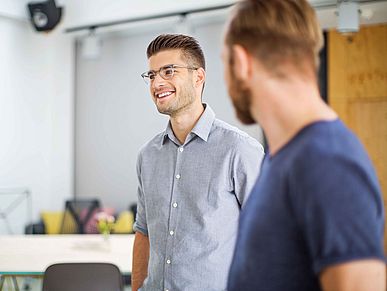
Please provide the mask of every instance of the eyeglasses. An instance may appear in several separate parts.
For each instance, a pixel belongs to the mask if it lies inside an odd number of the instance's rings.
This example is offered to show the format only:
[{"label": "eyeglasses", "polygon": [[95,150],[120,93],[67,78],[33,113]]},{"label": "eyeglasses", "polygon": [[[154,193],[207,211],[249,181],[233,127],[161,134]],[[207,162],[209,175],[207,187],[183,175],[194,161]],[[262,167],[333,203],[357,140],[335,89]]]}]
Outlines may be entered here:
[{"label": "eyeglasses", "polygon": [[155,71],[151,70],[147,72],[144,72],[141,76],[144,80],[146,84],[148,84],[154,80],[157,74],[159,74],[164,80],[168,80],[172,79],[177,68],[184,68],[190,70],[196,70],[199,68],[183,66],[171,64],[170,64],[160,68],[159,70]]}]

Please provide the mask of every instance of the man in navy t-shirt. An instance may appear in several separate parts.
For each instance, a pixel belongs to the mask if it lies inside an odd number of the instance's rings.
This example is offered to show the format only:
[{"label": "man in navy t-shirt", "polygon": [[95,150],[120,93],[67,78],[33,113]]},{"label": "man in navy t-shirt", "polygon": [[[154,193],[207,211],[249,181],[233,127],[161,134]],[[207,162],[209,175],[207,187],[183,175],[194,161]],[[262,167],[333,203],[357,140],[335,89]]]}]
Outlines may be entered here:
[{"label": "man in navy t-shirt", "polygon": [[225,76],[230,96],[240,120],[246,124],[259,123],[264,130],[268,143],[268,152],[262,165],[261,173],[241,214],[238,239],[229,275],[228,291],[266,290],[271,291],[311,291],[315,290],[338,291],[386,291],[386,272],[383,245],[384,212],[380,189],[374,169],[363,147],[354,135],[338,118],[335,112],[321,100],[317,84],[318,54],[322,46],[322,35],[315,13],[306,0],[245,0],[237,3],[227,26],[222,57],[225,65]]}]

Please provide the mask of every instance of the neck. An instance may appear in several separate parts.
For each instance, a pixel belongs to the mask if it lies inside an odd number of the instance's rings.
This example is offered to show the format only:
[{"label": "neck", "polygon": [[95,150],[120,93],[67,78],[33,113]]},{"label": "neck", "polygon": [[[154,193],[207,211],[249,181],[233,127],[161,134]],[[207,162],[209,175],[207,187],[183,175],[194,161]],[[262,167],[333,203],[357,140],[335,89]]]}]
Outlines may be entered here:
[{"label": "neck", "polygon": [[270,150],[270,155],[274,155],[284,146],[304,127],[316,121],[333,120],[337,118],[336,113],[328,106],[324,102],[321,98],[317,87],[314,82],[306,80],[292,80],[291,82],[283,81],[268,81],[275,83],[266,85],[263,91],[262,88],[253,88],[252,99],[252,114],[254,118],[261,125],[265,132]]},{"label": "neck", "polygon": [[178,139],[181,144],[184,144],[187,136],[191,131],[194,127],[197,122],[204,111],[204,107],[199,99],[199,102],[195,102],[189,106],[184,110],[175,115],[171,116],[170,120],[172,129],[176,138]]}]

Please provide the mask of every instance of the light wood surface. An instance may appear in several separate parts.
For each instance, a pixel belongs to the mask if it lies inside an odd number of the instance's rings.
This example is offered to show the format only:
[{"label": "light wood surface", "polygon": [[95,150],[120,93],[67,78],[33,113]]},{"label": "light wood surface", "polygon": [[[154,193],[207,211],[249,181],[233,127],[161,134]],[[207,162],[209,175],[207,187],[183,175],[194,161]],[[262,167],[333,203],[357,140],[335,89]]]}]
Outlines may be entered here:
[{"label": "light wood surface", "polygon": [[6,236],[0,236],[0,274],[14,274],[25,275],[31,274],[36,275],[43,274],[46,268],[53,263],[76,262],[109,262],[117,265],[123,274],[130,274],[132,263],[132,251],[134,239],[134,235],[110,235],[109,240],[105,241],[101,235],[8,235]]},{"label": "light wood surface", "polygon": [[[328,33],[328,95],[330,104],[340,117],[357,135],[364,145],[376,169],[384,197],[385,208],[387,199],[387,24],[360,28],[360,32],[352,36],[345,36],[333,30]],[[387,252],[387,230],[385,236],[385,249]]]}]

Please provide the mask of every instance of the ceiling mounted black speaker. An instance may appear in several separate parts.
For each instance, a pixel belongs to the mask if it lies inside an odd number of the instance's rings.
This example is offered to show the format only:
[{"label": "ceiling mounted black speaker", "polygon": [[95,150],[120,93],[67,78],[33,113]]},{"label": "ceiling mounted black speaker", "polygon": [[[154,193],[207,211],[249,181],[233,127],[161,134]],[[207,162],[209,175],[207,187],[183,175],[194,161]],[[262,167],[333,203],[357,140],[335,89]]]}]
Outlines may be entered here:
[{"label": "ceiling mounted black speaker", "polygon": [[59,22],[61,18],[62,14],[62,7],[57,7],[55,1],[56,0],[47,0],[49,1],[28,3],[28,7],[32,23],[34,27],[37,31],[49,31],[53,29]]}]

